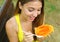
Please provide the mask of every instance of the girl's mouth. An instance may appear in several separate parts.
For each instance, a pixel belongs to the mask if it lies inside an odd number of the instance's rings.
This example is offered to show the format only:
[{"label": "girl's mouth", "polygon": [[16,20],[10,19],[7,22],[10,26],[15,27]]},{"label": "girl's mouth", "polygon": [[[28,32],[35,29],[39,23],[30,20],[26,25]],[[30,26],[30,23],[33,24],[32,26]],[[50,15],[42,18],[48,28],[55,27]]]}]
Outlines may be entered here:
[{"label": "girl's mouth", "polygon": [[30,20],[33,21],[35,18],[36,17],[30,16]]}]

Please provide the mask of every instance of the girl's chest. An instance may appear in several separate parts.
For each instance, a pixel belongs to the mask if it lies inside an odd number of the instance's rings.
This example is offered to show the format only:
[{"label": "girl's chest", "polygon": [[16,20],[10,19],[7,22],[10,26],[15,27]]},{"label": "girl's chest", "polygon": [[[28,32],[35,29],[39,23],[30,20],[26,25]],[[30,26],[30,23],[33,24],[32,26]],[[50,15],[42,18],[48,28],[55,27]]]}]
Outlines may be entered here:
[{"label": "girl's chest", "polygon": [[30,24],[22,24],[22,28],[23,30],[28,32],[28,31],[32,32],[32,25]]}]

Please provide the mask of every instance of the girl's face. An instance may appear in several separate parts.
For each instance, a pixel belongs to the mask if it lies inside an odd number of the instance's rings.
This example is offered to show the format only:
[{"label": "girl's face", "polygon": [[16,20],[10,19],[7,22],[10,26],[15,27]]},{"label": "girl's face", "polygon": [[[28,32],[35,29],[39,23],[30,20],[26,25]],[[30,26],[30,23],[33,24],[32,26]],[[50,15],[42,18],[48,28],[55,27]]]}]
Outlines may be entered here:
[{"label": "girl's face", "polygon": [[39,1],[33,1],[29,2],[23,5],[24,6],[18,6],[22,8],[20,8],[21,10],[21,14],[22,14],[24,19],[31,22],[34,21],[35,18],[41,13],[42,3]]}]

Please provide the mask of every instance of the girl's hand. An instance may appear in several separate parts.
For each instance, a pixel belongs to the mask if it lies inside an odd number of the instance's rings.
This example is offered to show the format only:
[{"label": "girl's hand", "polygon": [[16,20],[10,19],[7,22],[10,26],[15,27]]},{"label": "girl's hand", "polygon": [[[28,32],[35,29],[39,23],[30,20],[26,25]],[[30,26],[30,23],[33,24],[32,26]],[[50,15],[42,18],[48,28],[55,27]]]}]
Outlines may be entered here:
[{"label": "girl's hand", "polygon": [[33,40],[33,34],[30,32],[26,32],[24,31],[25,38],[24,36],[24,38],[25,42],[32,42]]}]

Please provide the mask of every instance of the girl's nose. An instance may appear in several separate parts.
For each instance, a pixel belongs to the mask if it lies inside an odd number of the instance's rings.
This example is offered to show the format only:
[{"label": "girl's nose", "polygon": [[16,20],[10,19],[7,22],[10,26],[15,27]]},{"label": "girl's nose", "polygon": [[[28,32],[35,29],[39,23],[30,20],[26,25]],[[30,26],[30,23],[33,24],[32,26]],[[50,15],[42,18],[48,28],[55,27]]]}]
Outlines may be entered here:
[{"label": "girl's nose", "polygon": [[36,10],[33,14],[34,17],[37,17],[38,13]]}]

